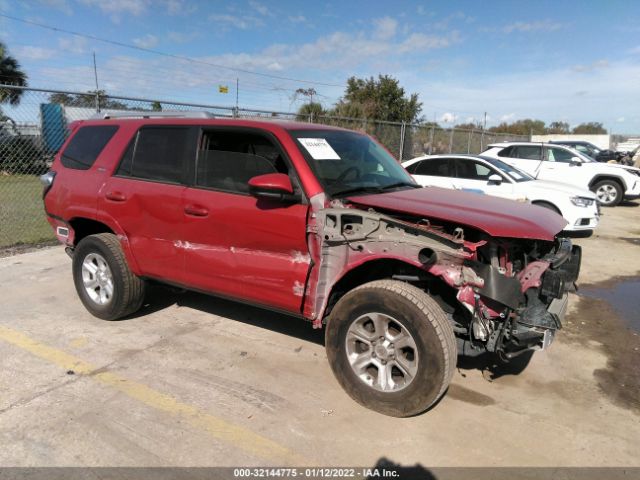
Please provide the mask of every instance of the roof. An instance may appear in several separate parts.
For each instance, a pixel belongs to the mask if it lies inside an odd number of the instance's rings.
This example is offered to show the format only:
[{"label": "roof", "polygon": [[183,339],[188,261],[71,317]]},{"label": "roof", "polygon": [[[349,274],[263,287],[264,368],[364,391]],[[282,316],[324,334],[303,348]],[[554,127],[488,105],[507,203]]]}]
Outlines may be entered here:
[{"label": "roof", "polygon": [[272,129],[274,125],[285,130],[330,130],[343,131],[348,130],[343,128],[321,124],[317,124],[276,119],[253,119],[231,118],[180,118],[172,117],[150,118],[117,118],[97,119],[93,119],[81,121],[85,125],[123,124],[144,125],[167,125],[232,126],[251,128]]}]

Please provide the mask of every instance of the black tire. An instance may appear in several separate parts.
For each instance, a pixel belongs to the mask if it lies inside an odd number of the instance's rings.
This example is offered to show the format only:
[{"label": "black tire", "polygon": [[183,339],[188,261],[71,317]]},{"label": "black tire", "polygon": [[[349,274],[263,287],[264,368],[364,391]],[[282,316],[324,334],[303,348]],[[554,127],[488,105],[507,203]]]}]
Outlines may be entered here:
[{"label": "black tire", "polygon": [[[146,287],[146,282],[133,274],[129,268],[117,237],[109,232],[88,236],[81,240],[74,252],[72,269],[75,287],[79,297],[88,311],[98,318],[106,320],[115,320],[126,316],[139,310],[144,300]],[[105,260],[111,272],[113,287],[113,293],[107,303],[99,304],[90,297],[84,284],[82,269],[84,260],[91,254],[98,254]]]},{"label": "black tire", "polygon": [[[398,417],[412,416],[425,411],[441,397],[448,387],[456,366],[457,356],[456,342],[451,324],[441,307],[425,292],[409,284],[393,280],[379,280],[362,285],[344,295],[331,312],[325,331],[327,356],[335,376],[343,388],[355,401],[368,408],[387,415]],[[379,391],[357,376],[347,358],[347,334],[351,325],[358,319],[374,311],[397,319],[414,339],[418,356],[416,373],[412,381],[402,389],[395,391]]]},{"label": "black tire", "polygon": [[562,215],[561,211],[555,206],[553,204],[543,201],[534,201],[536,202],[532,202],[532,204],[553,211],[559,215],[563,216]]},{"label": "black tire", "polygon": [[[623,199],[624,193],[622,186],[616,180],[605,179],[594,184],[591,189],[596,195],[600,204],[605,207],[612,207],[616,206],[621,203]],[[598,190],[607,188],[611,190],[611,186],[615,191],[616,197],[611,201],[603,201],[598,194]]]}]

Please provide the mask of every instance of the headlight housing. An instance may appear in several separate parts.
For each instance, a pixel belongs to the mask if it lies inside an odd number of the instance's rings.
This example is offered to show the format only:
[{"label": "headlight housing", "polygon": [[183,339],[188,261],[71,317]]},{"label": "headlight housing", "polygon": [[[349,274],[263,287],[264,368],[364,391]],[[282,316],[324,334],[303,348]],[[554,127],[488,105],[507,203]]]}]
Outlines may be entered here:
[{"label": "headlight housing", "polygon": [[588,207],[594,204],[595,200],[590,198],[584,197],[575,196],[570,199],[572,203],[576,206],[583,207]]}]

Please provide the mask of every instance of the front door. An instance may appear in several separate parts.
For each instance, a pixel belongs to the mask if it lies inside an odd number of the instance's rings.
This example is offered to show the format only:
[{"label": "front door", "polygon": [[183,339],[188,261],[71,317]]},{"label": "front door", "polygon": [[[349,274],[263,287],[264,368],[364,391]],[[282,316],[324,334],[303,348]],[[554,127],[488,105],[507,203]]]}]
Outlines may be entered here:
[{"label": "front door", "polygon": [[[310,264],[306,238],[306,222],[308,207],[303,201],[303,197],[290,163],[283,150],[274,138],[257,130],[225,128],[203,131],[200,139],[193,186],[186,189],[183,199],[184,223],[182,246],[184,252],[186,274],[194,287],[294,313],[300,313],[306,280]],[[301,200],[294,203],[284,203],[275,200],[257,199],[249,194],[247,180],[258,175],[277,172],[288,173]]]}]

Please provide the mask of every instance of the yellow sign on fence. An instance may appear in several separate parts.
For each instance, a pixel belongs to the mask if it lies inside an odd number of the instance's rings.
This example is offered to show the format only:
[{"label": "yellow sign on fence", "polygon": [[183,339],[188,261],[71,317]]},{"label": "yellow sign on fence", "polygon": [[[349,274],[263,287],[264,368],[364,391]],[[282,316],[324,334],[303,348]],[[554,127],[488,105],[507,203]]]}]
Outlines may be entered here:
[{"label": "yellow sign on fence", "polygon": [[229,90],[228,86],[219,85],[219,93],[228,93]]}]

